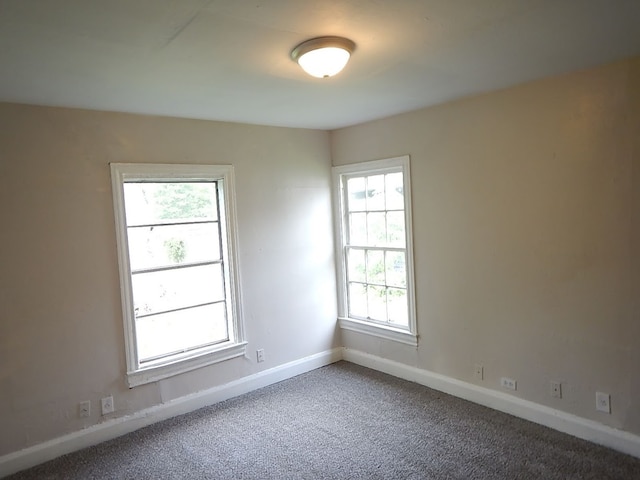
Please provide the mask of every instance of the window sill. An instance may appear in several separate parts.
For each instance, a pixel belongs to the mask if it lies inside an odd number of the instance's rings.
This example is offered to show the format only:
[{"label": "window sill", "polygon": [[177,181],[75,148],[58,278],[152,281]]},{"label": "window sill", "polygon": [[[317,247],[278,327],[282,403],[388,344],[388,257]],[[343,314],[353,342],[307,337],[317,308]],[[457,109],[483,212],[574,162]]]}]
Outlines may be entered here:
[{"label": "window sill", "polygon": [[173,362],[155,366],[151,366],[127,373],[127,379],[129,388],[158,381],[173,376],[233,358],[245,355],[247,342],[228,344],[215,350],[192,357],[177,360]]},{"label": "window sill", "polygon": [[402,343],[413,346],[417,346],[418,342],[418,337],[413,333],[406,330],[382,325],[375,324],[355,319],[340,317],[338,320],[340,328],[374,336]]}]

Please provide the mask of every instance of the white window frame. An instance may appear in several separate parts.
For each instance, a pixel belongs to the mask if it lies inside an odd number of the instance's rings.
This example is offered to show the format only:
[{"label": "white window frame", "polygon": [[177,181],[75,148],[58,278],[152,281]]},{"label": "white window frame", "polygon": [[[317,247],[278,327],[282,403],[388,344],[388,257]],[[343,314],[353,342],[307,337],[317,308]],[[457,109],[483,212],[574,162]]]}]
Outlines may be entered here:
[{"label": "white window frame", "polygon": [[[131,164],[110,163],[116,230],[127,370],[126,375],[129,387],[141,385],[233,358],[245,355],[246,345],[242,316],[239,271],[237,253],[237,227],[235,203],[234,172],[232,165]],[[146,366],[141,366],[138,360],[132,288],[132,281],[127,234],[124,193],[124,185],[127,181],[217,181],[222,193],[222,201],[219,207],[222,226],[222,247],[229,283],[228,288],[229,336],[229,340],[211,346],[172,356]]]},{"label": "white window frame", "polygon": [[[338,323],[341,328],[379,337],[411,345],[417,346],[418,338],[416,323],[413,246],[411,204],[410,171],[410,161],[409,156],[401,156],[392,158],[351,164],[332,168],[334,201],[334,211],[336,238],[336,255],[338,282]],[[345,203],[346,179],[355,176],[367,176],[395,172],[403,172],[404,207],[406,246],[407,297],[408,305],[408,327],[404,328],[388,324],[348,317],[348,286],[346,255],[346,244],[348,224],[348,217]]]}]

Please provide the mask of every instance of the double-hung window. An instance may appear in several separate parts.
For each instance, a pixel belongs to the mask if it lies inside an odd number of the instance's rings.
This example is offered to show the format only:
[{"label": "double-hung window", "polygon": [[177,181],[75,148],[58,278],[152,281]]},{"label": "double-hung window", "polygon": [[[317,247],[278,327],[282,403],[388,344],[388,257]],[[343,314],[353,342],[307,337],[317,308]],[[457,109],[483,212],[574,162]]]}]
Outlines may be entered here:
[{"label": "double-hung window", "polygon": [[113,193],[116,224],[129,386],[133,386],[153,381],[244,354],[245,345],[241,320],[236,249],[233,171],[231,166],[160,165],[150,164],[111,164]]},{"label": "double-hung window", "polygon": [[342,328],[375,335],[413,345],[417,344],[413,279],[413,264],[410,199],[409,156],[348,165],[333,168],[337,226],[339,305],[339,321]]}]

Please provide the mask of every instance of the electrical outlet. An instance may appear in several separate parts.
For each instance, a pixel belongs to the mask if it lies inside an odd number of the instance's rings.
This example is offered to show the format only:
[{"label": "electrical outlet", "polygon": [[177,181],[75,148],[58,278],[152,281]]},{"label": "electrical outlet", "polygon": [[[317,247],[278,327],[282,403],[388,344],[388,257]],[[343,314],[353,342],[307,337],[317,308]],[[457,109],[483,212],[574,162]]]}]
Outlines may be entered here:
[{"label": "electrical outlet", "polygon": [[265,349],[258,349],[256,352],[257,362],[260,363],[265,361],[264,350]]},{"label": "electrical outlet", "polygon": [[479,364],[476,364],[474,367],[474,375],[476,379],[482,381],[483,379],[483,366]]},{"label": "electrical outlet", "polygon": [[80,402],[79,407],[79,415],[81,418],[85,418],[90,417],[91,409],[91,403],[89,400],[85,401]]},{"label": "electrical outlet", "polygon": [[596,392],[596,409],[599,411],[610,414],[611,413],[610,402],[610,394],[601,392]]},{"label": "electrical outlet", "polygon": [[550,395],[553,397],[558,398],[562,398],[562,395],[561,382],[555,381],[551,381],[550,384]]},{"label": "electrical outlet", "polygon": [[504,377],[502,377],[500,383],[502,387],[508,389],[513,390],[517,390],[517,384],[516,380],[510,378]]},{"label": "electrical outlet", "polygon": [[114,411],[114,407],[113,396],[110,395],[101,399],[102,415],[106,415],[113,412]]}]

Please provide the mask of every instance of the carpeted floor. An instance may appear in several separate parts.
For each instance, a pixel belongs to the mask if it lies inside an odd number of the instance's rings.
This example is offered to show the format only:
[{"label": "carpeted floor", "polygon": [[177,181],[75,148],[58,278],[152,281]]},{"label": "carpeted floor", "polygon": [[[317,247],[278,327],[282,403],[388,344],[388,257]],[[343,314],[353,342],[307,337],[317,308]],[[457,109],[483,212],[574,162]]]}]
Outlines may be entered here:
[{"label": "carpeted floor", "polygon": [[640,479],[640,460],[415,384],[345,362],[340,362],[248,394],[151,426],[117,439],[60,458],[9,477],[13,480],[52,479],[448,479]]}]

